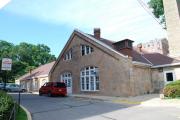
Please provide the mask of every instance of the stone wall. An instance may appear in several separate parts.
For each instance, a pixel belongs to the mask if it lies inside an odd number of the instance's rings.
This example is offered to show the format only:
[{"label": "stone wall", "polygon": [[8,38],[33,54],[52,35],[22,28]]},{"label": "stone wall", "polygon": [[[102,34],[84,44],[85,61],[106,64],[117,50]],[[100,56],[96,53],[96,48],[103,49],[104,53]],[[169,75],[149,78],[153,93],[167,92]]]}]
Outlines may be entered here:
[{"label": "stone wall", "polygon": [[160,69],[152,69],[152,83],[153,91],[156,93],[162,92],[162,90],[164,87],[164,77],[163,68],[158,68]]},{"label": "stone wall", "polygon": [[131,81],[131,85],[133,96],[144,94],[150,93],[154,90],[152,90],[151,77],[151,71],[150,67],[134,66],[133,68],[131,77],[132,77]]}]

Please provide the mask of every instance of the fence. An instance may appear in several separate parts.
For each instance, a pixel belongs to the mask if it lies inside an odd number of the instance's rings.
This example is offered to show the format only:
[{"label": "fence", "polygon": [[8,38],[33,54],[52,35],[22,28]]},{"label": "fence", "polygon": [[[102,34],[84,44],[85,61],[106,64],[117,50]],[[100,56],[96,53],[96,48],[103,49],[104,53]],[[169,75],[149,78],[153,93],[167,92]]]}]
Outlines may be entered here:
[{"label": "fence", "polygon": [[16,115],[17,105],[14,101],[14,103],[10,109],[0,113],[0,120],[15,120],[16,119]]}]

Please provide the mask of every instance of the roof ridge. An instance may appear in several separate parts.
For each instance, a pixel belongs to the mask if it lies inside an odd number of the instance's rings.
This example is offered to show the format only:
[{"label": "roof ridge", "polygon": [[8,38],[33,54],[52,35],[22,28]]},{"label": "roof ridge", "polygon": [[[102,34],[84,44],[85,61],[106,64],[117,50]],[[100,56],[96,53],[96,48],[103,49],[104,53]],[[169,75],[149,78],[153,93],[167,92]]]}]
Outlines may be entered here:
[{"label": "roof ridge", "polygon": [[75,31],[85,36],[99,44],[103,46],[116,53],[123,57],[127,58],[129,56],[124,55],[121,53],[120,53],[113,49],[109,46],[101,41],[96,39],[96,38],[93,37],[88,34],[85,33],[77,29],[75,29]]},{"label": "roof ridge", "polygon": [[149,60],[142,54],[140,55],[148,62],[152,65],[154,64]]},{"label": "roof ridge", "polygon": [[[55,63],[55,61],[54,61],[41,65],[38,67],[32,70],[31,74],[32,73],[31,75],[29,72],[26,72],[25,74],[18,78],[19,79],[23,79],[27,77],[31,77],[32,75],[38,73],[36,72],[41,72],[42,74],[42,71],[39,71],[37,70],[41,68],[49,65]],[[50,70],[52,68],[51,66]],[[49,73],[48,72],[48,74],[49,74]]]}]

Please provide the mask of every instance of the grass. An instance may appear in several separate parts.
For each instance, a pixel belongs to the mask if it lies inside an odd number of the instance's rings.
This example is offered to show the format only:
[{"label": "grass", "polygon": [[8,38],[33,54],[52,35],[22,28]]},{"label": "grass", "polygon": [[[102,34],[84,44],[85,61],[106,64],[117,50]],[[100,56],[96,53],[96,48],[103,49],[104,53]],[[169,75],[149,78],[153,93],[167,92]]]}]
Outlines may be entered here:
[{"label": "grass", "polygon": [[168,97],[163,98],[166,99],[176,99],[180,100],[180,97],[174,97],[176,98]]},{"label": "grass", "polygon": [[27,120],[27,115],[25,111],[20,107],[19,112],[17,110],[16,115],[16,120]]}]

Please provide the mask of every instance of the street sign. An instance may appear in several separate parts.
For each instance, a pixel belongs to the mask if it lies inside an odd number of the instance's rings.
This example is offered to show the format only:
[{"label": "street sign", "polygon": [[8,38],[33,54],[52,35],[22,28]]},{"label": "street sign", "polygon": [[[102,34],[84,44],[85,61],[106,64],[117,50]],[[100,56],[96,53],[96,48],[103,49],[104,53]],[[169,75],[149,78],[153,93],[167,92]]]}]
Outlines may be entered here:
[{"label": "street sign", "polygon": [[2,65],[1,70],[4,70],[11,71],[12,63],[12,59],[7,58],[3,58],[2,61]]}]

